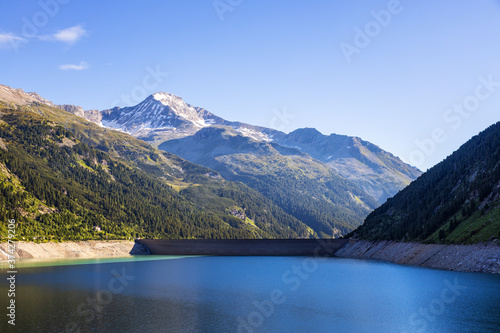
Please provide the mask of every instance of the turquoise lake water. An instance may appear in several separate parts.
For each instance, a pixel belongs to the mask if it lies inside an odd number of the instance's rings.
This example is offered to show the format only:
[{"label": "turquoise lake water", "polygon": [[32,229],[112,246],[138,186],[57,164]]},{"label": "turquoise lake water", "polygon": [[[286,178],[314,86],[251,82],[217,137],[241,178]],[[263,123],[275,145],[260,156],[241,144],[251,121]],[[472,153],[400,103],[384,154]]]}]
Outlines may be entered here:
[{"label": "turquoise lake water", "polygon": [[18,272],[16,276],[16,327],[7,324],[8,288],[6,268],[0,270],[3,277],[0,287],[3,313],[0,332],[301,332],[500,332],[500,276],[486,274],[453,272],[396,265],[382,262],[334,258],[320,259],[301,257],[155,257],[45,261],[18,261]]}]

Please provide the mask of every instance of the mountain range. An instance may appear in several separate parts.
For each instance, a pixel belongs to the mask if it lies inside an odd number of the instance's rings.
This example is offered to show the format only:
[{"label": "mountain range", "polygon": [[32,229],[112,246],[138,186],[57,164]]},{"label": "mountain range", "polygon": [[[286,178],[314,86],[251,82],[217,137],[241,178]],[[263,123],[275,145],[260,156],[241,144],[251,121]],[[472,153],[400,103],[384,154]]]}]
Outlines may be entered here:
[{"label": "mountain range", "polygon": [[398,158],[375,145],[356,137],[336,135],[325,136],[314,129],[300,129],[288,134],[272,129],[223,119],[203,108],[192,106],[179,97],[162,91],[150,96],[136,106],[103,110],[100,125],[128,133],[151,144],[159,149],[173,153],[190,161],[218,171],[227,180],[242,182],[263,194],[287,212],[310,226],[322,237],[337,237],[360,225],[368,213],[407,185],[421,174],[419,170],[404,163]]},{"label": "mountain range", "polygon": [[[71,105],[57,105],[36,94],[0,85],[0,216],[5,220],[13,218],[19,222],[19,234],[28,239],[85,239],[138,237],[161,238],[298,238],[347,236],[373,240],[393,240],[460,244],[490,241],[500,238],[500,123],[495,124],[471,139],[446,159],[423,174],[377,146],[360,138],[334,134],[325,135],[312,128],[302,128],[287,134],[273,129],[225,120],[202,108],[192,106],[170,93],[157,93],[135,106],[98,111]],[[104,230],[96,232],[96,224]]]},{"label": "mountain range", "polygon": [[[15,219],[18,224],[16,230],[20,240],[36,240],[119,239],[137,237],[160,238],[308,238],[319,236],[309,227],[284,211],[263,195],[241,183],[226,181],[216,172],[155,148],[125,133],[107,129],[51,105],[33,95],[2,86],[0,100],[0,216],[4,221]],[[7,235],[6,224],[0,224],[2,235]]]},{"label": "mountain range", "polygon": [[[180,97],[167,93],[155,93],[136,106],[98,111],[71,105],[56,105],[36,94],[0,85],[0,99],[3,114],[9,114],[9,133],[19,126],[21,119],[28,116],[46,126],[62,126],[65,130],[55,138],[47,136],[52,145],[48,149],[45,142],[39,142],[42,149],[51,150],[51,155],[62,146],[65,150],[86,145],[91,152],[89,156],[103,154],[102,163],[74,151],[66,151],[70,165],[80,165],[90,172],[93,171],[115,180],[120,177],[106,171],[115,162],[129,167],[119,168],[121,174],[127,170],[139,173],[159,186],[169,186],[168,195],[191,207],[188,211],[196,215],[199,211],[211,213],[219,231],[216,236],[170,219],[177,227],[177,232],[170,234],[160,230],[160,215],[156,216],[153,230],[150,220],[140,217],[148,227],[140,229],[129,219],[125,218],[130,233],[160,237],[232,237],[341,237],[361,224],[367,214],[422,174],[419,170],[404,163],[396,157],[373,144],[356,137],[334,135],[325,136],[314,129],[300,129],[288,134],[273,129],[225,120],[204,109],[187,104]],[[48,208],[18,207],[16,211],[30,217],[35,226],[46,215],[35,211],[51,211],[54,216],[63,208],[42,202]],[[36,149],[7,135],[4,142],[9,155],[11,144],[24,151]],[[13,182],[11,159],[4,156],[5,177]],[[41,165],[47,162],[39,151],[36,155],[25,154]],[[101,208],[101,216],[109,225],[113,225],[113,216]],[[57,176],[69,181],[82,176],[70,173]],[[41,194],[24,188],[23,193],[30,193],[35,203]],[[67,193],[67,184],[53,189],[54,193]],[[87,185],[82,185],[76,192],[90,191]],[[23,155],[15,155],[21,164],[24,159]],[[121,217],[131,212],[120,211]],[[25,182],[33,181],[26,174]],[[139,192],[142,182],[135,185]],[[40,132],[52,132],[48,127]],[[52,178],[47,168],[46,178]],[[127,177],[134,183],[132,174]],[[31,137],[22,140],[36,140]]]},{"label": "mountain range", "polygon": [[180,139],[192,136],[203,128],[212,127],[223,127],[233,131],[234,140],[238,140],[237,136],[249,138],[259,142],[266,142],[275,143],[286,148],[293,148],[327,165],[343,177],[355,183],[371,196],[380,204],[406,186],[421,175],[421,171],[416,168],[404,163],[398,158],[375,145],[360,138],[333,134],[326,136],[314,129],[310,128],[299,129],[288,134],[273,129],[225,120],[202,108],[196,107],[184,102],[182,98],[168,93],[157,93],[150,96],[138,105],[124,108],[116,108],[102,111],[102,124],[107,127],[119,129],[154,145],[165,148],[169,145],[161,145],[173,139]]}]

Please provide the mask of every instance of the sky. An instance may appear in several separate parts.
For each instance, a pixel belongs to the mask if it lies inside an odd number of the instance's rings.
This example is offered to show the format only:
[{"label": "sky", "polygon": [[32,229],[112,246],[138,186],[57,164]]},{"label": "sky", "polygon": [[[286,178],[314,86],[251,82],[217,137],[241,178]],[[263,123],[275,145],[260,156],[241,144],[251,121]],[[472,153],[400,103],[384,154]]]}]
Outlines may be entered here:
[{"label": "sky", "polygon": [[327,135],[334,133],[360,137],[375,144],[423,170],[428,169],[448,156],[474,135],[500,120],[500,0],[453,1],[371,0],[336,1],[262,0],[156,0],[130,1],[27,0],[0,2],[0,83],[27,91],[34,91],[57,104],[74,104],[89,109],[106,109],[111,107],[136,105],[149,95],[159,91],[166,91],[182,97],[187,103],[204,108],[221,117],[289,132],[298,128],[313,127]]}]

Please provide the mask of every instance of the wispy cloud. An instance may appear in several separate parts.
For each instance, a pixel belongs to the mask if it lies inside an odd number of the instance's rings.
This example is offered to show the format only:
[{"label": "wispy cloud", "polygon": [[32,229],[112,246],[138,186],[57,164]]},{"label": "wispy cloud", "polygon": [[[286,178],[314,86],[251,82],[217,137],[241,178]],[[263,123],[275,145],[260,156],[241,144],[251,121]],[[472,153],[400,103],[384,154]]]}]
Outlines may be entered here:
[{"label": "wispy cloud", "polygon": [[23,38],[10,33],[0,33],[0,48],[10,48],[14,46],[18,43],[26,40]]},{"label": "wispy cloud", "polygon": [[59,41],[61,41],[69,44],[73,44],[86,34],[85,30],[82,26],[78,25],[73,27],[72,27],[62,30],[61,30],[54,34],[54,38]]},{"label": "wispy cloud", "polygon": [[47,35],[39,36],[39,40],[50,41],[58,41],[66,43],[69,45],[73,44],[83,37],[86,33],[86,30],[80,25],[72,27],[57,31],[57,32],[51,35]]},{"label": "wispy cloud", "polygon": [[81,61],[80,64],[64,64],[59,66],[59,69],[67,71],[68,70],[73,70],[80,71],[89,68],[89,66],[85,61]]},{"label": "wispy cloud", "polygon": [[64,29],[58,31],[53,34],[47,35],[30,36],[26,35],[20,35],[9,32],[5,33],[0,33],[0,49],[13,49],[17,51],[18,47],[22,44],[28,43],[30,40],[37,39],[43,41],[53,41],[66,43],[68,45],[72,45],[78,41],[87,34],[87,32],[82,25],[78,25]]}]

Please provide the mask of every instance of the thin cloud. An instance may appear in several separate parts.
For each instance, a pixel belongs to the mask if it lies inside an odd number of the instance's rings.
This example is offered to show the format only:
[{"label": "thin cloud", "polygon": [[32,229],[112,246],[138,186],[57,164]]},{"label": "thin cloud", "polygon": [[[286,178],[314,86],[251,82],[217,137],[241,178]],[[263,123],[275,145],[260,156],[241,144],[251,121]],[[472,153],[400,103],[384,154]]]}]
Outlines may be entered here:
[{"label": "thin cloud", "polygon": [[69,44],[73,44],[86,34],[85,30],[82,26],[78,25],[78,26],[71,27],[63,30],[61,30],[54,34],[54,38],[59,41],[61,41]]},{"label": "thin cloud", "polygon": [[64,64],[59,66],[59,69],[66,71],[70,70],[74,70],[79,71],[89,68],[89,66],[85,61],[81,61],[80,64]]},{"label": "thin cloud", "polygon": [[8,48],[13,47],[19,43],[20,42],[24,42],[25,40],[24,38],[16,36],[16,35],[9,33],[0,33],[0,48]]},{"label": "thin cloud", "polygon": [[39,39],[45,41],[58,41],[66,43],[70,46],[79,40],[86,34],[86,30],[80,25],[79,25],[65,29],[57,31],[54,35],[47,35],[39,36]]}]

